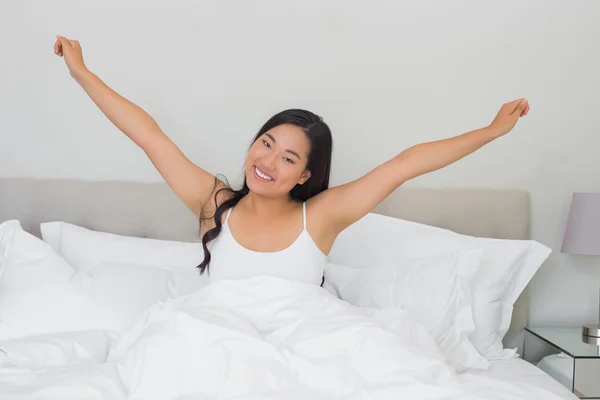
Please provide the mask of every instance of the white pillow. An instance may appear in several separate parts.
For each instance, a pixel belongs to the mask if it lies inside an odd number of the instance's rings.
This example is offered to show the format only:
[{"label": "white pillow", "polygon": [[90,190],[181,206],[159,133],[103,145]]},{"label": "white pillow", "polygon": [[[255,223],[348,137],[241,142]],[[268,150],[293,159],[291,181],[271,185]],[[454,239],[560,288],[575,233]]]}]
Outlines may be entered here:
[{"label": "white pillow", "polygon": [[337,238],[329,255],[330,262],[337,264],[362,268],[377,266],[396,265],[400,262],[416,258],[428,257],[454,251],[481,247],[484,251],[480,267],[472,281],[472,310],[476,330],[468,337],[482,356],[488,359],[506,358],[514,356],[515,350],[504,350],[502,340],[509,328],[512,315],[513,305],[535,273],[550,254],[551,250],[538,242],[530,240],[507,240],[475,237],[456,233],[449,230],[376,214],[370,213],[343,231]]},{"label": "white pillow", "polygon": [[[204,255],[201,243],[193,243],[133,237],[92,230],[65,222],[47,222],[40,225],[43,240],[48,243],[76,269],[80,272],[84,270],[93,275],[97,285],[95,290],[96,298],[109,296],[102,295],[102,288],[109,290],[110,280],[120,281],[139,282],[128,286],[131,291],[130,301],[140,297],[139,305],[132,305],[131,309],[138,308],[150,302],[142,300],[152,293],[161,294],[156,300],[164,300],[165,287],[170,298],[188,294],[208,284],[208,274],[201,275],[197,267],[203,259]],[[119,290],[121,301],[127,301],[127,284]]]},{"label": "white pillow", "polygon": [[326,270],[326,281],[330,282],[338,296],[354,305],[381,308],[393,306],[408,310],[427,330],[433,337],[449,364],[457,372],[463,372],[469,369],[487,370],[489,362],[481,356],[468,338],[475,328],[471,308],[470,282],[478,269],[483,252],[480,248],[453,252],[425,258],[400,261],[393,265],[364,268],[357,268],[328,263]]},{"label": "white pillow", "polygon": [[63,332],[2,341],[0,343],[0,367],[11,366],[33,369],[40,369],[59,366],[77,365],[84,363],[96,363],[105,362],[108,356],[109,350],[118,337],[114,332],[98,330],[96,331]]},{"label": "white pillow", "polygon": [[184,271],[189,272],[193,270],[199,271],[196,267],[202,262],[204,255],[202,244],[134,237],[92,230],[69,223],[57,221],[42,223],[40,227],[43,240],[49,244],[74,267],[90,270],[103,263],[118,263],[153,267],[176,271]]},{"label": "white pillow", "polygon": [[22,230],[18,221],[12,220],[0,224],[0,354],[0,365],[8,364],[34,368],[71,364],[95,360],[104,355],[104,345],[109,337],[104,333],[80,333],[84,331],[122,332],[152,305],[178,295],[192,292],[198,285],[198,275],[195,267],[190,271],[175,271],[130,264],[103,263],[90,270],[81,269],[77,271],[73,268],[45,242]]},{"label": "white pillow", "polygon": [[85,294],[72,280],[75,272],[65,260],[54,252],[50,246],[34,236],[22,230],[20,223],[14,219],[0,224],[0,340],[7,340],[29,336],[71,331],[94,330],[115,330],[117,325],[111,314]]},{"label": "white pillow", "polygon": [[190,271],[174,271],[153,267],[115,262],[105,262],[97,265],[92,270],[80,269],[75,276],[84,291],[96,302],[106,309],[110,311],[121,328],[119,332],[125,329],[147,309],[155,303],[190,293],[195,290],[205,277],[198,277],[198,271],[194,268]]}]

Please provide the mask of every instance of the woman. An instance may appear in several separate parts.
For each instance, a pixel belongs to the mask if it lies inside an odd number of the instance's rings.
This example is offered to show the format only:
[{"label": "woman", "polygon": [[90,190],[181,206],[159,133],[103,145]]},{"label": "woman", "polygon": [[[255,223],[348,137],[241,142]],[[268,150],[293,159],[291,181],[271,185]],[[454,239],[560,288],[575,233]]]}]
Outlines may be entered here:
[{"label": "woman", "polygon": [[319,116],[304,110],[286,110],[272,117],[259,131],[246,157],[244,186],[239,190],[233,190],[222,181],[191,162],[163,132],[151,116],[107,86],[84,65],[80,43],[58,35],[53,52],[64,58],[71,75],[112,123],[142,149],[173,191],[201,222],[201,232],[205,258],[199,266],[201,273],[210,267],[211,279],[247,277],[258,274],[267,274],[322,285],[326,257],[339,233],[372,210],[399,186],[410,179],[446,166],[464,157],[511,130],[521,116],[527,115],[530,107],[524,98],[504,104],[490,125],[455,137],[416,145],[380,165],[359,179],[333,188],[328,188],[331,162],[332,140],[330,130]]}]

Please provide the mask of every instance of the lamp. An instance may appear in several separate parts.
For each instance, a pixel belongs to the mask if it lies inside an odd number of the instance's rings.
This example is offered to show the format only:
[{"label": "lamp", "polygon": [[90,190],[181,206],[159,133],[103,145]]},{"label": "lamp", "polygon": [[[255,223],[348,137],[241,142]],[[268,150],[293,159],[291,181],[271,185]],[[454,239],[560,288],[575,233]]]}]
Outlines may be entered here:
[{"label": "lamp", "polygon": [[[600,255],[600,193],[574,193],[572,197],[569,213],[562,245],[561,252],[563,253],[585,255]],[[600,314],[598,324],[584,325],[582,328],[582,333],[584,337],[600,338]]]}]

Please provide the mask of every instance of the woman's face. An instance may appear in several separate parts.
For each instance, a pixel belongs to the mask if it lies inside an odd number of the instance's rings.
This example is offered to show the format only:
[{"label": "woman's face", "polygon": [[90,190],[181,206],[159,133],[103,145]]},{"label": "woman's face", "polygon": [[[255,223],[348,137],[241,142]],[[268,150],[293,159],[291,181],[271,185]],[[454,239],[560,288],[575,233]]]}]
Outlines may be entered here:
[{"label": "woman's face", "polygon": [[246,181],[250,190],[258,194],[275,197],[287,194],[298,184],[302,184],[310,178],[310,171],[306,170],[310,148],[310,142],[301,128],[290,124],[284,124],[275,127],[266,132],[255,141],[248,152],[245,163]]}]

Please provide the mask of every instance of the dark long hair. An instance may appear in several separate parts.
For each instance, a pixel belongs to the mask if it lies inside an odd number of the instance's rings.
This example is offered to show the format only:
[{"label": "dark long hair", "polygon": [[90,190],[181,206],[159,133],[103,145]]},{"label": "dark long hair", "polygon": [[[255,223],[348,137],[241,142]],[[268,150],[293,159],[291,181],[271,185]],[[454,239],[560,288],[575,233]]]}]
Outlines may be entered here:
[{"label": "dark long hair", "polygon": [[[306,168],[312,173],[310,177],[303,185],[297,184],[290,192],[290,199],[303,202],[329,188],[332,147],[332,137],[330,129],[320,116],[308,111],[300,109],[288,109],[273,116],[264,124],[254,138],[252,144],[268,131],[281,124],[291,124],[302,128],[310,142],[310,151]],[[202,275],[208,268],[211,258],[208,243],[217,238],[221,231],[222,226],[221,219],[224,212],[233,207],[245,196],[250,192],[245,178],[241,189],[235,190],[229,186],[221,188],[214,193],[214,200],[217,207],[213,216],[215,227],[207,231],[202,238],[202,242],[204,253],[204,259],[198,267]],[[217,203],[218,195],[223,190],[229,191],[232,195],[220,204]],[[217,180],[215,180],[215,189],[217,186]],[[205,218],[201,216],[200,223]]]}]

